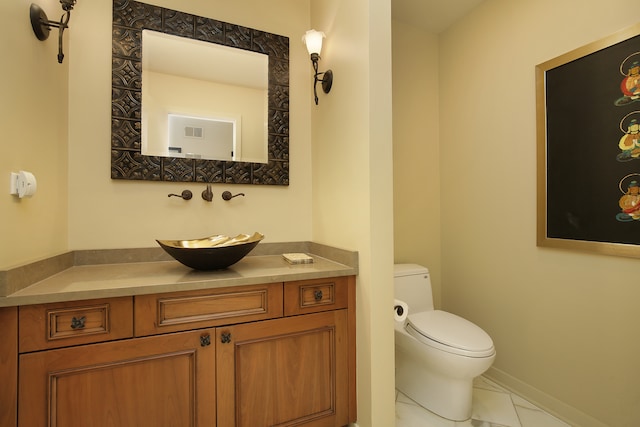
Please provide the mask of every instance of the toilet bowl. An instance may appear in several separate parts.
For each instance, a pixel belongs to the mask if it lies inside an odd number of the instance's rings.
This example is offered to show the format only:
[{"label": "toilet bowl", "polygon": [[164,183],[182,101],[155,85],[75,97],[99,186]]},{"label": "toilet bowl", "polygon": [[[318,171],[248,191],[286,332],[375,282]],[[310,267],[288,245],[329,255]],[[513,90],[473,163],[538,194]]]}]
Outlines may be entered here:
[{"label": "toilet bowl", "polygon": [[397,264],[394,269],[394,293],[396,299],[405,302],[408,308],[406,319],[395,323],[396,388],[420,405],[442,417],[456,421],[463,421],[471,418],[473,379],[486,371],[492,364],[495,359],[496,352],[492,341],[488,334],[475,324],[451,313],[434,309],[431,286],[428,269],[415,264]]}]

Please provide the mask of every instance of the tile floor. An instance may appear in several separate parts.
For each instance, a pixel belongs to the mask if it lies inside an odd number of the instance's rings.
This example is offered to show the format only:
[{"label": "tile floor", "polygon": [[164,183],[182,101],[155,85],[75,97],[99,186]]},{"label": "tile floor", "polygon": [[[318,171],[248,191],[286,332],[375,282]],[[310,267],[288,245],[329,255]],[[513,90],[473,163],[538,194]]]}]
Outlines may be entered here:
[{"label": "tile floor", "polygon": [[462,422],[456,422],[442,418],[421,407],[400,392],[396,392],[396,427],[570,427],[569,425],[550,415],[518,396],[509,392],[491,381],[483,377],[479,377],[474,380],[473,405],[472,416],[470,420]]}]

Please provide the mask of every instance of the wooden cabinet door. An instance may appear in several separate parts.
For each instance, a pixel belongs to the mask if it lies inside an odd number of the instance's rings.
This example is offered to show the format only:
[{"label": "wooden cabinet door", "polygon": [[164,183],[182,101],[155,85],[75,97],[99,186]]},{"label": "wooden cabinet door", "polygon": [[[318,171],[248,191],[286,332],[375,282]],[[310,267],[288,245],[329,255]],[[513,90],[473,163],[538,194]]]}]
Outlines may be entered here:
[{"label": "wooden cabinet door", "polygon": [[0,324],[2,327],[0,330],[0,426],[5,427],[15,427],[17,420],[17,393],[18,341],[18,311],[17,307],[7,307],[5,308],[0,308]]},{"label": "wooden cabinet door", "polygon": [[53,427],[206,427],[215,426],[215,329],[202,330],[59,349],[19,355],[19,391],[18,418],[20,427],[48,426]]},{"label": "wooden cabinet door", "polygon": [[348,365],[347,310],[337,310],[328,312],[265,321],[217,329],[217,375],[218,427],[256,427],[289,426],[334,427],[348,424]]}]

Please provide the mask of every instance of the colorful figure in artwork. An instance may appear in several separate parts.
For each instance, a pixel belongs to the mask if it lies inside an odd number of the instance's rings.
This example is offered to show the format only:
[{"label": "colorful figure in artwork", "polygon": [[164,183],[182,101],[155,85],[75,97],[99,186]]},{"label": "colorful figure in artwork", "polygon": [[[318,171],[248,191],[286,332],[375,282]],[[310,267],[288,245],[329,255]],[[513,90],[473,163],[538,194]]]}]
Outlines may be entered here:
[{"label": "colorful figure in artwork", "polygon": [[617,160],[622,162],[640,158],[640,124],[637,119],[633,118],[628,124],[626,130],[624,130],[624,121],[632,114],[638,114],[640,111],[634,111],[623,118],[620,123],[620,128],[624,134],[619,140],[618,145],[621,151],[617,156]]},{"label": "colorful figure in artwork", "polygon": [[620,106],[626,105],[640,100],[640,62],[634,61],[625,72],[624,68],[625,62],[633,56],[638,55],[640,52],[636,52],[626,58],[620,65],[620,71],[624,78],[619,86],[624,96],[615,101],[615,105]]},{"label": "colorful figure in artwork", "polygon": [[[619,206],[622,211],[616,215],[616,220],[623,222],[627,222],[636,220],[640,220],[640,187],[637,180],[632,180],[629,184],[627,190],[619,200]],[[621,187],[623,180],[632,175],[640,175],[640,174],[631,174],[621,180],[620,185]]]},{"label": "colorful figure in artwork", "polygon": [[637,98],[640,93],[640,65],[638,61],[634,61],[631,66],[626,76],[623,80],[621,84],[621,89],[624,95]]}]

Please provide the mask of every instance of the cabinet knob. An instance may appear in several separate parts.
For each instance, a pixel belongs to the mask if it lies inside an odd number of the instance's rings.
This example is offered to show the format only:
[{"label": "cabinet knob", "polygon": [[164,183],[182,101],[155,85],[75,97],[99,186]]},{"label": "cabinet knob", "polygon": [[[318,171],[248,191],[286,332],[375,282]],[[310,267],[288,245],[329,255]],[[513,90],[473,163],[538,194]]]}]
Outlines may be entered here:
[{"label": "cabinet knob", "polygon": [[314,297],[315,301],[319,301],[322,300],[323,296],[323,294],[322,290],[315,290],[314,293]]},{"label": "cabinet knob", "polygon": [[85,324],[86,318],[85,316],[79,317],[80,318],[74,316],[71,320],[71,327],[73,330],[85,328]]},{"label": "cabinet knob", "polygon": [[221,341],[223,344],[232,342],[231,341],[231,333],[229,332],[222,332],[221,335]]},{"label": "cabinet knob", "polygon": [[210,334],[208,334],[200,336],[200,345],[203,347],[209,346],[211,343],[211,339]]}]

